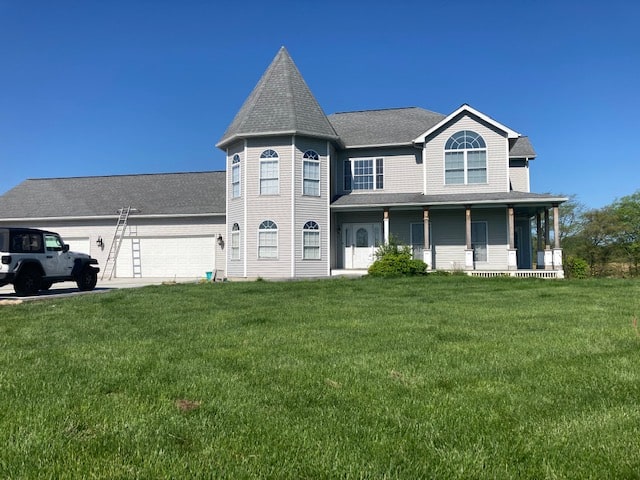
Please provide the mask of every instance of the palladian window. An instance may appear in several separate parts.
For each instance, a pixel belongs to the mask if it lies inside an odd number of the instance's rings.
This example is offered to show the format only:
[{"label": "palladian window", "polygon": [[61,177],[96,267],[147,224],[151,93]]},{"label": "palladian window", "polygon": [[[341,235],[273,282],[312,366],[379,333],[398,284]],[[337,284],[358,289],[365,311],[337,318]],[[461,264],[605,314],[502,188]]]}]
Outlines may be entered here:
[{"label": "palladian window", "polygon": [[481,184],[487,182],[487,155],[486,144],[483,138],[478,134],[472,131],[466,130],[458,132],[449,138],[445,145],[445,185],[466,184]]}]

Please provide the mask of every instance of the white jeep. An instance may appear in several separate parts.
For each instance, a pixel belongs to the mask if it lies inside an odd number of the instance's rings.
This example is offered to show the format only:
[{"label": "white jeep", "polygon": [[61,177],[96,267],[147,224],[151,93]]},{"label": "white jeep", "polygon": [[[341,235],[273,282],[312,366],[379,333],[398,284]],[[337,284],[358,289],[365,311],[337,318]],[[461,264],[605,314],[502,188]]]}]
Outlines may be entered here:
[{"label": "white jeep", "polygon": [[75,281],[79,289],[83,291],[93,290],[96,286],[98,273],[97,260],[92,258],[88,255],[69,251],[69,247],[57,233],[42,230],[27,228],[0,227],[0,287],[12,283],[16,293],[21,296],[37,294],[41,290],[48,290],[54,283],[66,281]]}]

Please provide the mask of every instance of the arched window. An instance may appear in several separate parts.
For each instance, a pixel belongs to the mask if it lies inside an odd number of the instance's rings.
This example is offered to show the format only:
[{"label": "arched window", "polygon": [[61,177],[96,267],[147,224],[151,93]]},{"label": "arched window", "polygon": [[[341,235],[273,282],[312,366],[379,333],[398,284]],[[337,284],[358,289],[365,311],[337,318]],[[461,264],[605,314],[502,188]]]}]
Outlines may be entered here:
[{"label": "arched window", "polygon": [[316,196],[320,196],[320,162],[318,153],[313,150],[307,150],[303,156],[303,195]]},{"label": "arched window", "polygon": [[231,234],[231,260],[240,260],[240,228],[238,223],[234,223],[232,227]]},{"label": "arched window", "polygon": [[258,232],[258,258],[274,259],[278,257],[278,228],[276,223],[270,220],[265,220],[260,224]]},{"label": "arched window", "polygon": [[449,185],[458,184],[479,184],[487,182],[487,175],[486,144],[483,138],[478,134],[472,131],[464,130],[456,133],[449,138],[445,145],[445,184]]},{"label": "arched window", "polygon": [[307,221],[303,227],[303,259],[308,260],[317,260],[321,258],[320,241],[320,232],[319,225],[314,221]]},{"label": "arched window", "polygon": [[241,193],[240,170],[240,156],[237,154],[235,154],[232,159],[232,170],[231,174],[232,180],[232,198],[240,197]]},{"label": "arched window", "polygon": [[263,151],[260,157],[260,195],[277,195],[279,192],[279,156],[277,152],[271,149]]}]

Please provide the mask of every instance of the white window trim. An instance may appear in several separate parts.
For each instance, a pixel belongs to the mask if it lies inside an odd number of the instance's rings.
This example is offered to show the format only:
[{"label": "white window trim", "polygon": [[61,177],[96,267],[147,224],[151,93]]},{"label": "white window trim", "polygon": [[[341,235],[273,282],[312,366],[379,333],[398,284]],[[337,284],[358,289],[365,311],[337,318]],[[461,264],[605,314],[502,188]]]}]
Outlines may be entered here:
[{"label": "white window trim", "polygon": [[[240,233],[240,229],[234,230],[232,225],[231,234],[230,251],[230,260],[237,261],[241,260],[241,253],[240,255],[241,249],[240,240],[241,238]],[[237,247],[234,247],[234,239],[238,240],[237,241]],[[234,255],[235,252],[238,255]]]},{"label": "white window trim", "polygon": [[[271,221],[277,227],[274,229],[261,229],[260,226],[265,222],[261,222],[258,228],[257,245],[257,258],[260,260],[278,260],[279,256],[279,234],[278,236],[279,229],[276,222],[269,220],[264,220],[267,221]],[[261,244],[260,239],[261,241],[261,233],[274,233],[276,238],[275,247],[275,252],[276,250],[275,256],[264,257],[260,255]]]},{"label": "white window trim", "polygon": [[[443,160],[443,182],[445,186],[470,185],[485,185],[489,184],[488,154],[488,148],[480,149],[450,150],[445,150]],[[485,152],[485,182],[478,182],[470,183],[468,180],[468,174],[469,170],[468,163],[468,152]],[[446,159],[447,153],[463,153],[464,162],[463,167],[464,183],[447,183],[447,176]]]},{"label": "white window trim", "polygon": [[[317,222],[313,221],[319,227],[316,229],[308,229],[304,228],[309,222],[305,222],[302,230],[302,261],[322,261],[322,239],[320,226]],[[315,248],[315,246],[307,246],[305,243],[305,233],[309,232],[317,234],[318,238],[318,244],[317,248],[318,252],[318,258],[309,258],[305,257],[305,248]]]},{"label": "white window trim", "polygon": [[[384,190],[384,180],[385,174],[384,157],[354,157],[343,160],[343,165],[342,185],[343,191],[356,192],[363,192],[380,191]],[[372,165],[373,189],[354,189],[355,179],[354,170],[355,162],[358,161],[371,161]],[[351,188],[347,190],[345,183],[346,175],[347,171],[343,168],[346,162],[350,162],[351,180]],[[377,176],[378,178],[377,168],[378,160],[382,161],[382,172],[383,188],[377,188]]]},{"label": "white window trim", "polygon": [[[239,155],[235,154],[232,159],[231,174],[231,198],[240,198],[242,195],[242,189],[241,176],[242,172],[241,167],[241,160]],[[237,169],[237,181],[234,181],[234,173]],[[237,184],[238,190],[237,196],[235,193],[235,187]],[[237,161],[235,160],[237,156]]]},{"label": "white window trim", "polygon": [[[260,157],[259,170],[258,189],[260,196],[268,196],[279,195],[280,191],[279,186],[280,186],[279,177],[279,164],[280,156],[275,150],[269,149],[262,152]],[[262,167],[263,163],[275,163],[277,168],[276,169],[275,177],[262,177]],[[262,193],[262,184],[263,180],[276,180],[277,184],[276,193]],[[267,150],[271,150],[275,152],[278,157],[273,157],[263,158],[262,156]]]},{"label": "white window trim", "polygon": [[[443,157],[443,182],[444,186],[473,185],[485,185],[489,184],[489,172],[488,163],[489,156],[487,143],[483,136],[473,130],[463,129],[465,130],[457,131],[449,136],[445,142],[445,145]],[[485,181],[470,183],[468,180],[469,165],[468,167],[468,152],[485,152]],[[463,152],[463,183],[447,183],[447,172],[446,163],[447,153],[460,153]],[[452,137],[453,137],[462,131],[468,131],[473,133],[482,140],[485,146],[477,148],[451,149],[446,149],[446,145]]]},{"label": "white window trim", "polygon": [[[302,174],[302,196],[320,197],[322,192],[321,187],[321,164],[320,159],[306,158],[303,155]],[[318,179],[312,178],[307,178],[305,175],[305,163],[308,163],[317,165],[318,175]],[[317,182],[317,189],[318,193],[314,194],[305,192],[305,182],[306,180]],[[312,150],[308,150],[316,154],[319,158],[319,154]]]}]

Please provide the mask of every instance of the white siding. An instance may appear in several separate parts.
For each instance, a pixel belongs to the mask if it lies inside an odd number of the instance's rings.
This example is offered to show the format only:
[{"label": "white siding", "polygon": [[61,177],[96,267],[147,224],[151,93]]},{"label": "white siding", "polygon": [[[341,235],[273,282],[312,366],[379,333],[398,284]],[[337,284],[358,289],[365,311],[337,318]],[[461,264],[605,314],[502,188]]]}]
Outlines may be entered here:
[{"label": "white siding", "polygon": [[[329,213],[327,207],[328,184],[329,180],[327,173],[327,141],[298,137],[296,141],[295,194],[295,210],[294,235],[295,277],[312,277],[325,276],[328,270],[329,256]],[[303,196],[303,155],[306,150],[313,150],[317,152],[320,158],[320,196]],[[303,260],[303,226],[308,221],[314,221],[319,225],[321,242],[320,253],[320,260]]]},{"label": "white siding", "polygon": [[[291,277],[291,255],[292,247],[291,243],[292,227],[291,209],[292,165],[292,137],[267,137],[263,139],[249,139],[247,149],[247,158],[245,162],[246,176],[247,180],[245,190],[247,197],[246,221],[247,257],[248,277],[281,278]],[[267,149],[273,149],[279,154],[279,193],[275,195],[260,195],[259,187],[260,179],[260,154]],[[278,259],[259,259],[257,239],[259,225],[266,220],[272,220],[278,225]]]},{"label": "white siding", "polygon": [[[144,218],[130,215],[122,248],[125,248],[126,238],[131,238],[133,231],[137,237],[144,239],[203,237],[216,238],[218,234],[222,234],[224,239],[225,225],[223,216]],[[99,267],[103,270],[115,231],[117,216],[100,219],[55,220],[47,221],[42,221],[36,224],[29,222],[29,227],[51,230],[59,233],[63,239],[81,239],[81,244],[86,247],[88,238],[89,254],[98,260]],[[215,263],[218,267],[219,275],[224,275],[224,268],[226,244],[224,250],[216,241],[214,247]],[[203,258],[198,276],[204,276],[204,271],[211,271],[212,259]],[[149,271],[153,272],[157,268],[152,266],[151,270],[142,271],[143,277],[150,277]],[[100,248],[97,243],[98,238],[102,238],[104,246]],[[121,249],[121,257],[120,263],[121,269],[125,260]],[[128,262],[132,260],[130,254]]]},{"label": "white siding", "polygon": [[524,159],[514,159],[510,161],[509,174],[511,189],[517,191],[530,192],[528,161]]},{"label": "white siding", "polygon": [[[227,221],[225,241],[226,243],[226,253],[227,257],[226,262],[227,276],[232,277],[244,277],[244,266],[248,256],[245,252],[246,218],[244,212],[244,207],[246,199],[246,193],[247,178],[246,171],[247,167],[244,149],[244,141],[240,141],[228,148],[227,165]],[[240,171],[241,179],[240,184],[241,192],[241,196],[236,198],[230,198],[231,186],[231,165],[232,159],[235,154],[239,155],[241,160],[240,165]],[[239,240],[240,242],[240,258],[235,260],[231,260],[231,230],[234,223],[238,223],[240,230]]]},{"label": "white siding", "polygon": [[[485,192],[509,192],[507,147],[508,141],[504,133],[498,131],[492,126],[469,115],[465,114],[459,119],[438,132],[433,136],[427,139],[426,150],[427,194],[451,194]],[[444,185],[444,147],[447,140],[454,134],[461,130],[471,130],[481,135],[486,142],[487,150],[487,184],[451,185]]]},{"label": "white siding", "polygon": [[[340,152],[338,156],[336,182],[337,193],[352,193],[344,190],[344,161],[349,159],[362,158],[384,158],[384,188],[376,191],[383,193],[404,193],[411,192],[418,193],[423,191],[423,175],[421,150],[411,147],[401,147],[397,148],[356,149]],[[353,194],[366,194],[372,191],[358,191]]]}]

